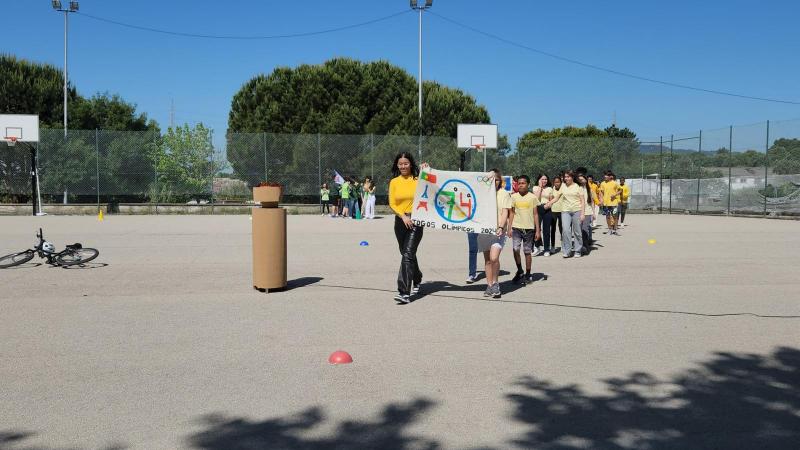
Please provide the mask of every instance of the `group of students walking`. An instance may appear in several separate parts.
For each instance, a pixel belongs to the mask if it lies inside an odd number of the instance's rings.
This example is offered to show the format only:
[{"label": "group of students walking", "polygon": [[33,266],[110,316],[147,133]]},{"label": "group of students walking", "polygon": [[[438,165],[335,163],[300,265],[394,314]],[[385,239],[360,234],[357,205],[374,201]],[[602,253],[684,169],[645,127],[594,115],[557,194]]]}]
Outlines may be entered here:
[{"label": "group of students walking", "polygon": [[[468,275],[466,283],[471,284],[477,281],[477,254],[483,251],[487,284],[484,297],[501,298],[499,278],[500,256],[508,238],[512,238],[512,247],[517,270],[513,279],[514,283],[525,284],[534,280],[531,270],[533,256],[549,256],[560,250],[563,258],[581,258],[592,250],[594,224],[599,212],[606,216],[607,234],[619,236],[618,229],[623,226],[630,193],[623,177],[618,182],[612,171],[606,171],[602,182],[597,184],[583,167],[569,170],[550,178],[543,174],[538,176],[533,184],[527,175],[515,176],[512,193],[504,189],[502,173],[496,168],[489,173],[494,179],[497,201],[497,231],[495,235],[468,233]],[[394,230],[401,256],[395,300],[402,304],[408,303],[418,293],[422,278],[416,254],[423,235],[423,228],[412,224],[411,214],[419,169],[411,153],[403,152],[396,156],[392,169],[393,176],[389,186],[389,204],[395,215]],[[556,229],[561,233],[561,247],[556,247]],[[522,265],[523,254],[525,258],[525,272]]]},{"label": "group of students walking", "polygon": [[363,182],[359,182],[357,178],[350,176],[344,178],[338,189],[331,190],[328,184],[324,183],[320,188],[321,209],[322,215],[329,215],[333,218],[339,217],[344,218],[353,218],[362,217],[368,219],[374,219],[376,199],[375,194],[376,186],[371,176],[366,176]]}]

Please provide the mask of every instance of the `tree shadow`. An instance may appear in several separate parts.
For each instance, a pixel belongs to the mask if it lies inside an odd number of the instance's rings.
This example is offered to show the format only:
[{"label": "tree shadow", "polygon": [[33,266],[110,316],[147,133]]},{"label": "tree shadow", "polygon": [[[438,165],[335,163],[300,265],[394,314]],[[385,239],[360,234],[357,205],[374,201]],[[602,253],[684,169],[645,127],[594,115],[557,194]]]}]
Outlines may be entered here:
[{"label": "tree shadow", "polygon": [[437,449],[440,443],[429,439],[408,434],[406,429],[419,419],[419,417],[435,405],[434,401],[424,398],[418,398],[406,403],[391,403],[385,406],[377,418],[369,422],[343,421],[337,425],[332,435],[323,437],[307,437],[303,435],[326,421],[324,411],[318,407],[311,408],[291,416],[268,419],[260,421],[239,417],[231,417],[219,414],[206,415],[200,418],[200,422],[208,428],[188,437],[187,441],[194,448],[212,450],[238,450],[267,448],[274,449],[342,449],[359,448],[382,449]]},{"label": "tree shadow", "polygon": [[530,376],[519,379],[514,385],[524,392],[506,396],[515,406],[513,418],[530,426],[529,432],[510,442],[523,448],[566,449],[583,448],[616,449],[800,449],[800,350],[781,346],[768,356],[752,354],[718,353],[710,360],[700,363],[698,367],[666,379],[659,379],[647,373],[633,373],[625,377],[603,380],[609,394],[589,394],[576,385],[559,385]]}]

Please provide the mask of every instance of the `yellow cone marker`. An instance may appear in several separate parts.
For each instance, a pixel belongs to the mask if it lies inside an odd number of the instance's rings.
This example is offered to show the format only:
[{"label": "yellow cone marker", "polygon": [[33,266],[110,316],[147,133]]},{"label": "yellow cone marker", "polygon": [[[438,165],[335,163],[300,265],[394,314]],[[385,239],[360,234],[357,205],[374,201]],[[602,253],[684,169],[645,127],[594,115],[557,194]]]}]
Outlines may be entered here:
[{"label": "yellow cone marker", "polygon": [[98,214],[97,219],[98,221],[102,221],[104,220],[104,216],[102,210],[100,210]]},{"label": "yellow cone marker", "polygon": [[648,240],[648,243],[651,244],[651,245],[656,243],[656,240],[655,239],[652,239]]}]

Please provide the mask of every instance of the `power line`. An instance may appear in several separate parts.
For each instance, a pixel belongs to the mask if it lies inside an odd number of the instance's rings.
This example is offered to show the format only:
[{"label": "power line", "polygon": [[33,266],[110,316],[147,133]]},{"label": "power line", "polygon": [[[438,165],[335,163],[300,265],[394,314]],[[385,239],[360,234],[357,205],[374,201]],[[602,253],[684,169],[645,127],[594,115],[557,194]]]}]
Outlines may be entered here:
[{"label": "power line", "polygon": [[427,12],[443,20],[460,27],[501,42],[535,53],[555,59],[577,65],[625,77],[658,84],[679,88],[752,100],[795,105],[800,105],[800,102],[787,100],[758,97],[717,90],[703,88],[636,75],[572,59],[538,49],[492,34],[471,26],[459,22],[432,11]]},{"label": "power line", "polygon": [[366,21],[334,28],[298,33],[278,35],[245,36],[227,35],[218,35],[200,34],[180,32],[154,28],[131,24],[91,15],[80,11],[79,15],[98,21],[133,29],[176,36],[209,39],[240,40],[256,40],[283,39],[313,36],[337,32],[365,26],[390,19],[410,12],[409,8],[404,10],[385,16]]}]

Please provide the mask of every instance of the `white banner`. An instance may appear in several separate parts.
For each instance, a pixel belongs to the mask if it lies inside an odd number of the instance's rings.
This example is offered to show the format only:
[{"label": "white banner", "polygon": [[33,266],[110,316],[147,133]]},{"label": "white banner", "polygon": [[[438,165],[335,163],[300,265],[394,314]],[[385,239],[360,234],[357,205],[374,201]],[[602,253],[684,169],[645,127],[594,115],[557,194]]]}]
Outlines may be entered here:
[{"label": "white banner", "polygon": [[493,178],[482,172],[470,172],[444,171],[427,168],[422,170],[418,181],[413,204],[412,221],[415,225],[427,228],[487,234],[495,234],[497,230],[497,198]]}]

